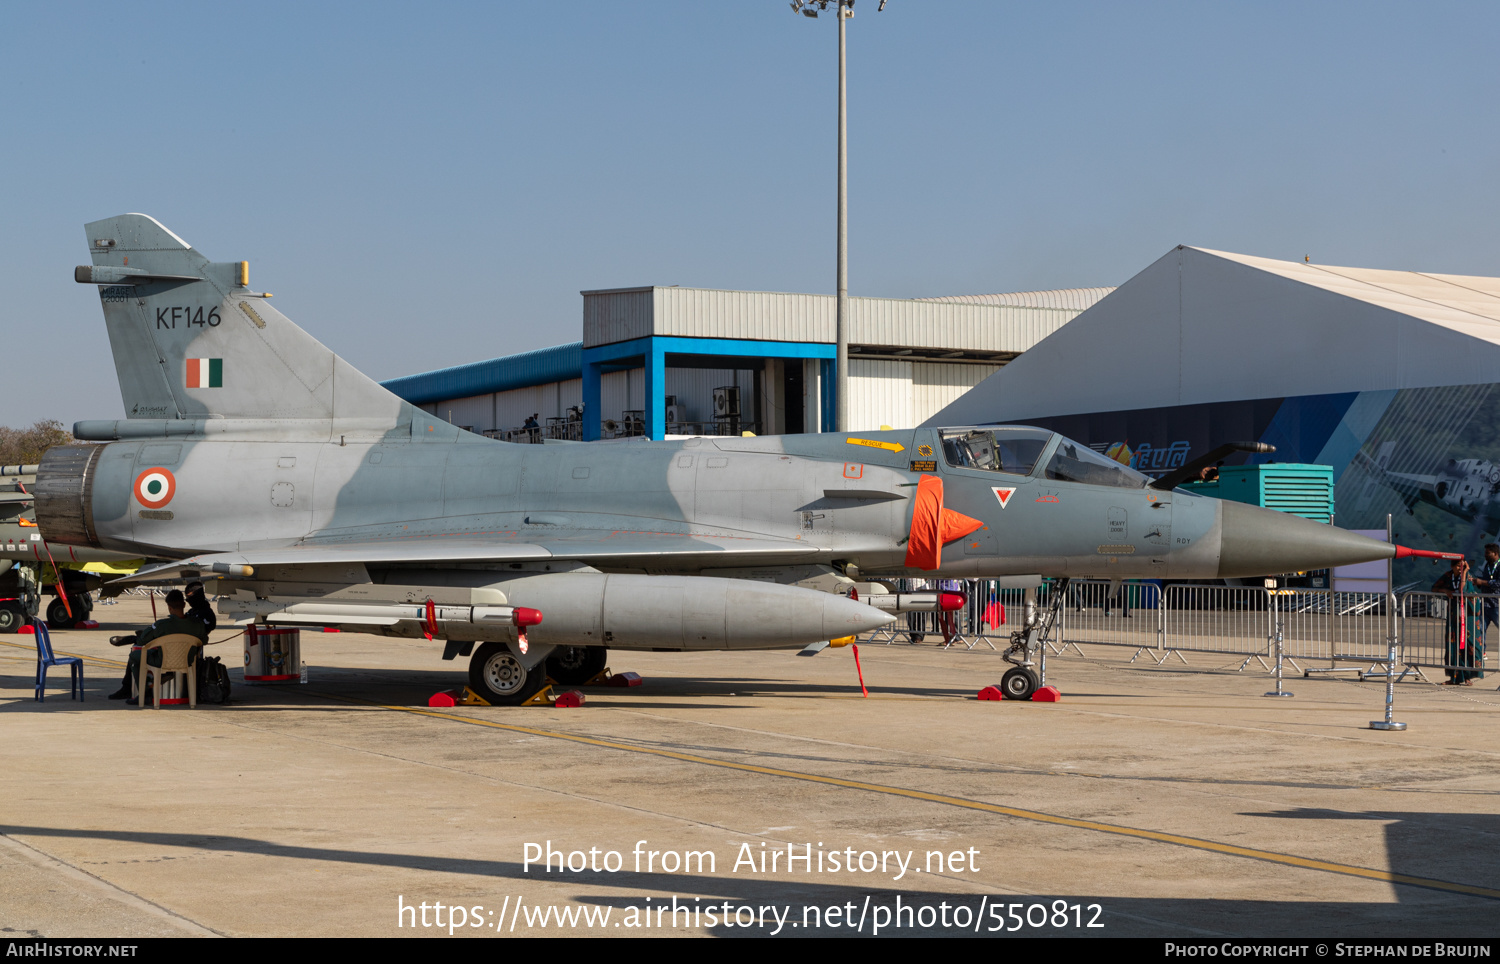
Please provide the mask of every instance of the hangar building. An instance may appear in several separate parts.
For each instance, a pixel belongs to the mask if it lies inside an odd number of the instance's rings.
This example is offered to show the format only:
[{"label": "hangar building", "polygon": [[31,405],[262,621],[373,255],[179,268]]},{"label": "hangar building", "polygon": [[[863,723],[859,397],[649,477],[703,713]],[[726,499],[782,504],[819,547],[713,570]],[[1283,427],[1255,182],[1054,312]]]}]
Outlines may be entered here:
[{"label": "hangar building", "polygon": [[[1500,278],[1338,267],[1275,260],[1179,246],[931,418],[926,424],[1025,422],[1055,429],[1157,476],[1226,441],[1257,440],[1277,445],[1276,454],[1225,460],[1307,462],[1334,466],[1337,524],[1346,528],[1383,530],[1389,512],[1404,545],[1465,552],[1473,561],[1500,526]],[[1432,582],[1431,564],[1406,560],[1398,564],[1397,582]]]},{"label": "hangar building", "polygon": [[[537,435],[585,440],[629,435],[783,433],[813,432],[831,428],[836,301],[835,296],[654,286],[584,291],[582,341],[389,380],[384,386],[426,410],[474,432],[520,440],[529,437],[520,427],[535,412],[543,429]],[[1108,287],[922,299],[850,298],[850,427],[912,426],[945,406],[1112,291]]]}]

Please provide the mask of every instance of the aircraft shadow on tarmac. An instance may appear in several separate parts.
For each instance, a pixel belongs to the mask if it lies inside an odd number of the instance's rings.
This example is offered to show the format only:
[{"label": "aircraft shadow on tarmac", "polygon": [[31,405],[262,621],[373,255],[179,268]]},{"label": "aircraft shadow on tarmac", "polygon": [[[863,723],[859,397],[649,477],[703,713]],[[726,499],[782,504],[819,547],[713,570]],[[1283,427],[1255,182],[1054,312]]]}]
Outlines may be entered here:
[{"label": "aircraft shadow on tarmac", "polygon": [[[464,687],[469,677],[461,664],[430,670],[392,669],[342,669],[311,666],[309,688],[292,683],[263,685],[244,682],[242,670],[230,668],[234,704],[321,705],[325,701],[310,691],[324,691],[353,699],[409,706],[426,706],[430,696],[440,691]],[[721,677],[696,678],[677,676],[648,678],[641,688],[581,688],[584,693],[626,699],[643,708],[669,706],[650,702],[653,697],[743,699],[755,697],[802,698],[857,698],[861,691],[852,671],[848,683],[825,683],[778,679]],[[874,695],[937,698],[970,698],[990,680],[977,678],[964,687],[883,683],[871,691]],[[115,690],[123,670],[91,664],[85,670],[86,709],[101,689],[100,697]],[[24,681],[5,686],[29,692],[33,684],[28,662],[17,661],[13,670],[0,663],[0,676],[24,677]],[[55,668],[49,671],[48,700],[43,706],[52,707],[58,695],[67,703],[66,675]],[[694,703],[695,708],[713,709],[717,704]]]},{"label": "aircraft shadow on tarmac", "polygon": [[[989,936],[997,925],[1025,936],[1116,936],[1247,937],[1282,936],[1412,937],[1427,934],[1442,938],[1493,935],[1494,900],[1397,886],[1396,903],[1098,897],[1025,893],[1025,868],[1015,870],[1008,893],[956,892],[881,880],[879,885],[859,886],[756,877],[716,865],[714,873],[613,873],[527,872],[519,862],[301,846],[236,836],[0,824],[0,833],[17,838],[58,838],[111,841],[201,853],[205,851],[465,875],[507,882],[484,899],[497,905],[510,894],[525,898],[541,881],[578,884],[576,892],[535,897],[539,904],[570,901],[623,914],[634,908],[667,906],[660,926],[666,927],[674,895],[679,908],[774,906],[790,925],[781,934],[850,936],[851,927],[824,925],[816,930],[802,922],[824,920],[828,907],[852,907],[855,920],[864,909],[884,908],[893,920],[896,908],[930,908],[927,915],[941,914],[940,905],[968,908],[966,927],[930,925],[913,916],[913,926],[889,927],[884,936],[963,936],[976,933],[974,921],[985,901],[976,935]],[[759,928],[690,919],[679,911],[679,925],[703,927],[718,936],[769,936],[774,924]],[[1392,814],[1345,814],[1353,819],[1460,817],[1465,815]],[[1055,900],[1067,906],[1070,923],[1060,928],[1050,924]],[[1040,921],[1043,914],[1032,905],[1045,907],[1047,923],[1017,928],[1008,911]],[[1073,925],[1078,916],[1105,925],[1096,929]],[[1006,905],[999,913],[992,910],[997,901]],[[1095,917],[1089,904],[1102,908]]]},{"label": "aircraft shadow on tarmac", "polygon": [[[1464,883],[1491,888],[1495,887],[1495,868],[1500,867],[1500,814],[1488,813],[1386,811],[1349,811],[1315,808],[1298,808],[1289,810],[1241,813],[1242,816],[1289,820],[1326,821],[1331,825],[1352,821],[1382,821],[1388,864],[1393,873]],[[1487,911],[1492,923],[1500,918],[1500,904],[1486,900],[1495,909]],[[1410,894],[1409,887],[1396,887],[1397,898]]]}]

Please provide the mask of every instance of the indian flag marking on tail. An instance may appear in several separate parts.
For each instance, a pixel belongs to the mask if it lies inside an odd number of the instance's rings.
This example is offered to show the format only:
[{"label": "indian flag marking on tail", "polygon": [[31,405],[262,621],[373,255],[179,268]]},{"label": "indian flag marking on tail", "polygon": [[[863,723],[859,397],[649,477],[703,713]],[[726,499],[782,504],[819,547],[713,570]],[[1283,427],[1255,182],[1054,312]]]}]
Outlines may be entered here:
[{"label": "indian flag marking on tail", "polygon": [[223,360],[219,358],[188,358],[186,362],[186,388],[218,388],[223,386]]}]

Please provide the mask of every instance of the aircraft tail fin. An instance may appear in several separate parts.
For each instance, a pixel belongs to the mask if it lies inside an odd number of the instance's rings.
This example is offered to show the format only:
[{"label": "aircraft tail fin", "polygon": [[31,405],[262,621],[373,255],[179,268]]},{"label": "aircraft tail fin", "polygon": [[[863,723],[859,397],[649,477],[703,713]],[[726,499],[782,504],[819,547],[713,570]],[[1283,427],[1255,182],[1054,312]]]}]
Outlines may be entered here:
[{"label": "aircraft tail fin", "polygon": [[127,416],[131,418],[176,419],[224,418],[389,420],[392,426],[411,418],[413,408],[344,361],[270,305],[270,295],[250,290],[247,262],[212,262],[154,219],[143,214],[126,214],[85,225],[93,265],[76,268],[75,281],[98,286]]}]

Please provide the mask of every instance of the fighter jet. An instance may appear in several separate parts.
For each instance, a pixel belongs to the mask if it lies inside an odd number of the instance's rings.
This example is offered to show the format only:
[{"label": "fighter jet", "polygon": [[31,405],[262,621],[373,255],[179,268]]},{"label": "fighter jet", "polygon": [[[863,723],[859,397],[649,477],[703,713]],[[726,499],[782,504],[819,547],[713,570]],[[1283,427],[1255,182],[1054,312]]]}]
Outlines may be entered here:
[{"label": "fighter jet", "polygon": [[[212,262],[153,219],[133,213],[85,226],[93,264],[76,268],[75,281],[98,286],[128,419],[75,424],[75,437],[99,443],[51,449],[37,471],[37,514],[43,535],[53,543],[95,547],[162,560],[131,577],[140,581],[212,577],[225,615],[287,625],[329,625],[443,641],[443,658],[469,655],[469,684],[490,703],[520,704],[552,678],[577,683],[602,668],[607,649],[673,651],[801,647],[877,629],[902,608],[880,581],[901,577],[1220,578],[1319,568],[1390,557],[1394,547],[1281,513],[1150,486],[1151,479],[1053,432],[1031,427],[978,427],[614,443],[511,444],[468,433],[403,401],[340,359],[250,288],[247,262]],[[1025,699],[1037,683],[1027,664],[1036,642],[1034,623],[1012,644],[1006,694]]]}]

